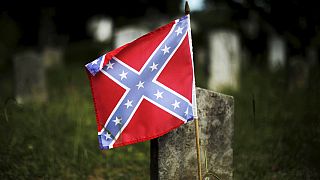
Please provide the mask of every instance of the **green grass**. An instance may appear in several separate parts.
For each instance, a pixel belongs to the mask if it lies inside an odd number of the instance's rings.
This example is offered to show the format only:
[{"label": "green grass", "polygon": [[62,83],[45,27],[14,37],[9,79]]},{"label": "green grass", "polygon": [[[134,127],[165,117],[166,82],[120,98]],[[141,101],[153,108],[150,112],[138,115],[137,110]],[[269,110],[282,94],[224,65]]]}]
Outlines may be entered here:
[{"label": "green grass", "polygon": [[[319,112],[320,102],[319,83],[320,75],[317,68],[312,70],[306,88],[299,88],[289,91],[285,72],[281,72],[271,73],[256,69],[251,69],[242,74],[241,90],[237,92],[230,92],[234,95],[235,103],[234,164],[234,175],[235,179],[291,179],[319,179],[320,159],[320,117]],[[253,109],[253,100],[255,105]]]},{"label": "green grass", "polygon": [[[99,150],[97,136],[96,124],[89,84],[83,67],[76,64],[68,65],[68,68],[52,70],[48,72],[48,79],[49,99],[46,104],[31,104],[17,105],[14,100],[5,100],[1,107],[0,118],[0,179],[96,179],[100,178],[105,179],[149,179],[149,142],[103,151]],[[4,95],[1,100],[7,99]]]},{"label": "green grass", "polygon": [[[10,69],[5,71],[1,77],[0,92],[0,179],[149,179],[150,148],[148,142],[123,147],[105,151],[99,150],[97,138],[96,123],[89,85],[82,63],[74,63],[58,69],[49,70],[47,74],[49,94],[48,102],[44,104],[33,104],[17,105],[12,97],[12,78]],[[234,132],[234,179],[240,180],[255,179],[279,179],[284,180],[319,179],[320,159],[320,115],[319,111],[320,103],[320,74],[317,68],[312,69],[307,87],[288,91],[285,72],[270,73],[256,68],[250,68],[242,73],[241,80],[241,87],[239,91],[226,91],[224,93],[233,95],[235,100]],[[198,72],[198,80],[205,81],[204,75]],[[255,105],[253,109],[253,100]]]}]

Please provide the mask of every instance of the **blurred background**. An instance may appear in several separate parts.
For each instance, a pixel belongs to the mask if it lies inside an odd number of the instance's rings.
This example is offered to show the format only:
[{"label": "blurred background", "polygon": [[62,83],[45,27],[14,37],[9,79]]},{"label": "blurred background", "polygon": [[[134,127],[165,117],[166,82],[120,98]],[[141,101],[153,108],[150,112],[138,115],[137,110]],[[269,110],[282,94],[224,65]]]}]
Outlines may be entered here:
[{"label": "blurred background", "polygon": [[[83,66],[105,53],[183,15],[184,0],[166,0],[158,1],[136,0],[70,2],[57,0],[35,2],[12,0],[0,4],[0,179],[149,179],[150,148],[147,142],[106,151],[100,151],[98,145],[95,118],[89,83]],[[319,5],[304,0],[189,0],[190,5],[195,66],[197,86],[231,95],[235,98],[234,133],[233,145],[234,151],[234,179],[320,179],[320,73],[319,69],[320,25]]]}]

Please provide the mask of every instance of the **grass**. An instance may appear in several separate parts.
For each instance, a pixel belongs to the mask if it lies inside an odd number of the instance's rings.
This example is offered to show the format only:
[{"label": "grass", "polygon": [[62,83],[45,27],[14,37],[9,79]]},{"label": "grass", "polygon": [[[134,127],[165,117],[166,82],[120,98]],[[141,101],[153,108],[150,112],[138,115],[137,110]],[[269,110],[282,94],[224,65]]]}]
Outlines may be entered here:
[{"label": "grass", "polygon": [[[98,147],[96,125],[89,84],[81,63],[73,63],[63,67],[49,70],[47,74],[49,94],[48,102],[44,104],[33,104],[17,105],[12,97],[12,78],[10,70],[5,71],[1,77],[0,92],[0,146],[0,179],[149,179],[149,153],[150,149],[149,142],[141,143],[105,151],[100,151]],[[241,87],[239,91],[225,91],[225,93],[233,95],[235,99],[235,112],[234,121],[235,125],[234,142],[234,179],[240,180],[255,179],[285,179],[319,179],[320,159],[320,115],[319,111],[320,87],[319,81],[320,75],[318,68],[312,68],[307,87],[288,91],[287,74],[281,71],[272,73],[252,67],[242,73],[241,80]],[[205,76],[196,79],[205,80]]]},{"label": "grass", "polygon": [[274,73],[266,72],[262,70],[254,69],[247,71],[242,75],[241,90],[237,92],[231,92],[235,98],[235,110],[234,159],[234,175],[235,179],[291,179],[319,179],[320,159],[320,145],[319,141],[320,137],[320,117],[319,112],[320,102],[319,83],[320,75],[316,67],[311,72],[310,77],[307,81],[306,87],[292,90],[288,90],[288,83],[286,80],[287,73],[281,71]]},{"label": "grass", "polygon": [[[91,97],[89,84],[83,67],[76,64],[61,69],[51,70],[48,74],[49,98],[47,104],[31,104],[17,105],[13,99],[6,100],[1,108],[0,119],[0,179],[112,179],[149,179],[149,144],[148,142],[106,151],[100,151],[98,145],[95,116]],[[7,98],[2,97],[2,101]]]}]

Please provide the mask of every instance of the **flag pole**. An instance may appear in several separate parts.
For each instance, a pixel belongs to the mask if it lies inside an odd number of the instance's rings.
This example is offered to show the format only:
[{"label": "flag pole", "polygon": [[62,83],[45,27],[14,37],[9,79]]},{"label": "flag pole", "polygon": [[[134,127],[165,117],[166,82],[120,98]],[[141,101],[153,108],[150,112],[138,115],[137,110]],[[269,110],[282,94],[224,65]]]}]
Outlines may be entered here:
[{"label": "flag pole", "polygon": [[200,148],[199,133],[199,127],[198,118],[196,118],[194,119],[195,123],[195,126],[196,140],[197,157],[198,171],[199,180],[202,180],[201,169],[201,165],[200,152]]},{"label": "flag pole", "polygon": [[[195,117],[194,119],[195,123],[195,127],[196,139],[196,143],[197,157],[198,173],[198,179],[201,180],[202,180],[201,169],[201,165],[200,150],[199,129],[198,117]],[[190,14],[190,10],[189,5],[187,0],[185,2],[185,15],[186,15]]]}]

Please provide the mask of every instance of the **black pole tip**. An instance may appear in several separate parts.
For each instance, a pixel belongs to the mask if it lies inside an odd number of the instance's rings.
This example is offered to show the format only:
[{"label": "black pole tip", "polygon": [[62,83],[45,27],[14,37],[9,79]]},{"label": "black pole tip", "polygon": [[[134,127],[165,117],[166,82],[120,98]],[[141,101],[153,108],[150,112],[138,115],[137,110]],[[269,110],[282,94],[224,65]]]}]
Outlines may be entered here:
[{"label": "black pole tip", "polygon": [[190,14],[190,10],[189,5],[187,0],[185,2],[185,15],[186,15]]}]

